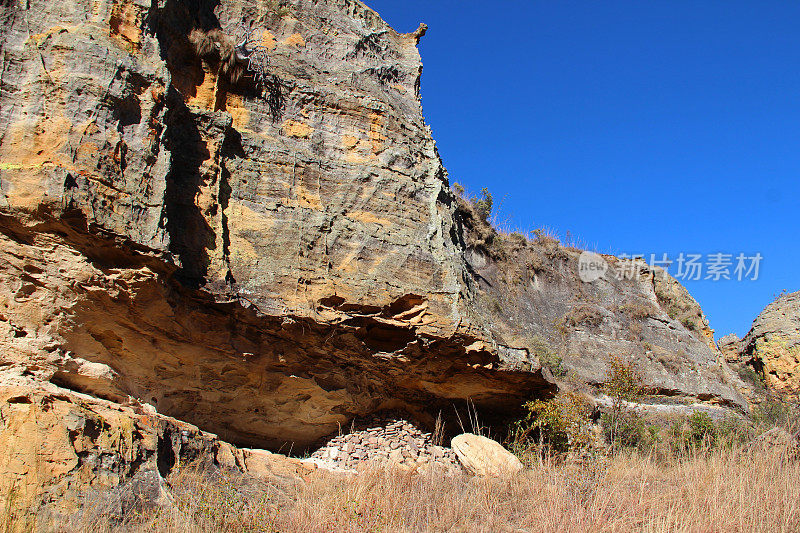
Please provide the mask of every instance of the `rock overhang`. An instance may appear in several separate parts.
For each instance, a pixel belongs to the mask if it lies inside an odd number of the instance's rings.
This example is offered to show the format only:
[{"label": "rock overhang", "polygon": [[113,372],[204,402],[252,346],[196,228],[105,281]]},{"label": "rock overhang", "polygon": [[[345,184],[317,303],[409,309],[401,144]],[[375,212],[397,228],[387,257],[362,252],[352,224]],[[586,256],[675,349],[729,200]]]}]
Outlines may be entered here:
[{"label": "rock overhang", "polygon": [[[470,399],[492,419],[514,415],[525,400],[551,395],[558,387],[536,351],[541,339],[558,349],[575,376],[592,387],[603,382],[606,359],[621,352],[641,360],[664,392],[741,404],[734,387],[709,366],[716,353],[662,310],[657,292],[688,313],[702,317],[696,302],[673,287],[611,284],[604,294],[582,286],[570,272],[574,253],[558,245],[509,251],[497,234],[493,250],[473,245],[471,236],[486,231],[448,188],[448,181],[420,107],[418,34],[398,34],[359,1],[295,2],[281,15],[264,2],[169,2],[111,3],[91,21],[62,6],[31,0],[29,10],[3,6],[10,23],[2,44],[15,55],[7,70],[2,122],[7,132],[0,146],[6,260],[17,266],[7,271],[5,327],[26,336],[10,336],[4,347],[6,358],[60,384],[123,402],[130,397],[240,443],[273,447],[306,446],[352,418],[391,406],[429,414]],[[217,60],[193,52],[189,36],[193,29],[234,28],[243,21],[257,27],[270,51],[270,72],[281,81],[278,95],[226,77]],[[655,315],[643,322],[643,339],[626,340],[616,307],[606,310],[600,327],[583,326],[563,337],[557,325],[579,300],[608,300],[608,295],[650,301]],[[660,349],[652,359],[643,348],[644,341]]]}]

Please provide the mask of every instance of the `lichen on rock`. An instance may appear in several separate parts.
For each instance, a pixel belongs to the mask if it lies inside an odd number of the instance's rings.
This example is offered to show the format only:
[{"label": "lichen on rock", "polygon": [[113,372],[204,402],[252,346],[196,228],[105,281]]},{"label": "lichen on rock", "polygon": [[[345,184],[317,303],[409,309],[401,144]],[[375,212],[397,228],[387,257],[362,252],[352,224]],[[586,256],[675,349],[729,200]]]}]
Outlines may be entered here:
[{"label": "lichen on rock", "polygon": [[751,329],[740,344],[741,358],[763,376],[767,384],[772,390],[794,396],[800,395],[800,291],[780,296],[766,307],[754,321]]}]

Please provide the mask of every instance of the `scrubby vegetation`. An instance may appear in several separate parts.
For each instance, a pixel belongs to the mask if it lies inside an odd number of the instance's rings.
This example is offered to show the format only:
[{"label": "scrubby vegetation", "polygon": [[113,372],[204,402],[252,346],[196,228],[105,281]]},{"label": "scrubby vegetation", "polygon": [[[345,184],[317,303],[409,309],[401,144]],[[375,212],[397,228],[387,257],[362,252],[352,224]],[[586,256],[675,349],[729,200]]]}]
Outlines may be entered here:
[{"label": "scrubby vegetation", "polygon": [[493,197],[490,191],[484,187],[481,191],[480,196],[472,199],[473,206],[480,217],[484,220],[488,220],[492,213],[493,205]]},{"label": "scrubby vegetation", "polygon": [[163,507],[128,513],[123,519],[113,513],[105,501],[52,523],[43,518],[25,522],[43,530],[86,532],[280,532],[548,531],[800,531],[800,465],[796,443],[764,440],[769,433],[790,435],[800,428],[798,407],[778,398],[767,399],[755,408],[751,423],[735,417],[716,420],[700,410],[665,427],[648,424],[632,404],[644,399],[647,391],[633,362],[614,358],[603,390],[612,400],[600,422],[605,431],[596,433],[597,412],[590,398],[579,393],[563,393],[552,400],[527,402],[525,416],[513,426],[507,443],[528,468],[512,477],[474,477],[433,468],[416,470],[397,469],[377,464],[363,468],[358,475],[316,471],[302,479],[282,477],[246,478],[224,471],[187,466],[176,468],[167,479],[171,496]]},{"label": "scrubby vegetation", "polygon": [[604,391],[611,400],[611,405],[602,415],[601,420],[604,434],[613,451],[617,451],[621,447],[635,447],[643,444],[646,433],[644,423],[633,404],[641,400],[645,391],[640,373],[631,362],[626,362],[619,358],[612,358],[609,364],[609,378],[603,387]]},{"label": "scrubby vegetation", "polygon": [[657,315],[658,311],[653,304],[647,301],[638,300],[636,301],[630,302],[623,304],[618,307],[618,311],[622,314],[633,320],[643,320]]},{"label": "scrubby vegetation", "polygon": [[535,450],[536,455],[563,456],[586,453],[614,456],[621,453],[639,453],[660,461],[691,457],[697,454],[752,445],[765,433],[777,431],[787,439],[796,438],[800,428],[800,406],[777,397],[770,397],[755,406],[749,420],[732,414],[717,420],[705,412],[697,409],[687,416],[665,420],[653,420],[644,415],[644,404],[648,391],[635,364],[620,358],[611,358],[608,379],[602,387],[608,401],[599,414],[599,425],[595,426],[594,421],[598,415],[584,397],[575,393],[567,393],[550,400],[539,400],[527,403],[525,416],[513,424],[509,432],[508,447],[523,457]]},{"label": "scrubby vegetation", "polygon": [[774,427],[790,427],[794,429],[800,430],[800,405],[786,400],[779,396],[769,395],[767,398],[753,408],[752,417],[754,423],[758,428],[767,429]]},{"label": "scrubby vegetation", "polygon": [[764,374],[758,371],[749,364],[736,366],[737,373],[741,379],[753,387],[756,391],[762,391],[766,390],[766,380]]},{"label": "scrubby vegetation", "polygon": [[531,351],[533,355],[539,359],[540,364],[544,367],[548,368],[555,377],[563,377],[567,375],[567,370],[564,366],[562,357],[557,354],[545,339],[538,335],[533,337],[531,344]]},{"label": "scrubby vegetation", "polygon": [[532,451],[539,459],[544,454],[559,454],[589,446],[591,439],[591,416],[594,408],[588,400],[576,394],[564,394],[552,400],[535,400],[525,404],[527,414],[511,428],[508,445],[520,458],[530,460]]},{"label": "scrubby vegetation", "polygon": [[585,304],[578,304],[571,309],[564,318],[564,325],[569,328],[573,328],[581,326],[596,327],[603,323],[603,314],[596,306]]}]

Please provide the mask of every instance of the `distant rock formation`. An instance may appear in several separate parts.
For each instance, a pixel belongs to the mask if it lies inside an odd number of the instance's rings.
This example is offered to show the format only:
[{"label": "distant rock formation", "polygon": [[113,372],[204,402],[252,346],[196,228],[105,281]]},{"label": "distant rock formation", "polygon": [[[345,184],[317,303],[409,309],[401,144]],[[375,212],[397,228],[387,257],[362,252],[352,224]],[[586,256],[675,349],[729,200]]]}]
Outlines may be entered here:
[{"label": "distant rock formation", "polygon": [[772,390],[794,396],[800,395],[800,291],[782,295],[764,309],[755,320],[750,331],[741,342],[740,351],[744,360],[763,375],[766,385]]},{"label": "distant rock formation", "polygon": [[733,365],[737,365],[743,362],[741,353],[740,352],[742,340],[735,334],[729,334],[720,338],[717,342],[718,347],[729,364]]}]

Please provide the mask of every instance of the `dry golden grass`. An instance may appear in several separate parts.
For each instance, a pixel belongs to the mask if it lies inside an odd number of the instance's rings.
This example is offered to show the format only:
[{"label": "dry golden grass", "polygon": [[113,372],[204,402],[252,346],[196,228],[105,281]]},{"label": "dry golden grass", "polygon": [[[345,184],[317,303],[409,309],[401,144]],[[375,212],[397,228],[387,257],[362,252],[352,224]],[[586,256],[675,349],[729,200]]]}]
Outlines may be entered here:
[{"label": "dry golden grass", "polygon": [[496,532],[511,531],[552,532],[647,531],[723,532],[738,531],[800,531],[800,463],[791,460],[780,450],[753,452],[725,449],[697,455],[688,459],[660,461],[634,454],[621,454],[611,459],[593,458],[581,464],[548,462],[507,479],[473,478],[459,475],[449,477],[433,471],[418,475],[394,470],[368,470],[355,477],[319,472],[304,482],[253,482],[244,486],[234,479],[219,475],[209,478],[185,470],[171,477],[175,504],[171,509],[129,518],[126,524],[114,524],[100,516],[64,524],[62,531],[211,532],[263,531],[336,532],[474,531]]}]

